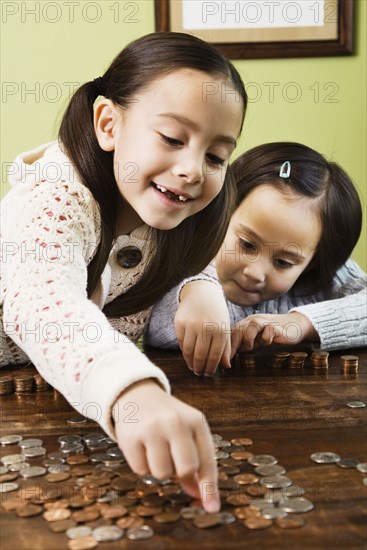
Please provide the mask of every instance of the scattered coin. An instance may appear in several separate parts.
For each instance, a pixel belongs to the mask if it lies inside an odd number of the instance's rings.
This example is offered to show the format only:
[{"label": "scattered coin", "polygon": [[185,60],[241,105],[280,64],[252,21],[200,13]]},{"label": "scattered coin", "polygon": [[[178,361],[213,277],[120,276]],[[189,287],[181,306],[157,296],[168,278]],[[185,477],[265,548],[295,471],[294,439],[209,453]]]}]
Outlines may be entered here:
[{"label": "scattered coin", "polygon": [[260,479],[260,484],[268,488],[276,489],[291,486],[292,482],[289,478],[285,476],[276,475],[274,476],[267,476]]},{"label": "scattered coin", "polygon": [[23,439],[19,441],[18,446],[22,448],[23,449],[34,447],[41,447],[43,443],[44,442],[40,439]]},{"label": "scattered coin", "polygon": [[288,513],[302,513],[310,511],[314,508],[314,504],[310,501],[302,497],[301,498],[290,500],[285,500],[280,503],[279,507],[283,510]]},{"label": "scattered coin", "polygon": [[98,541],[92,536],[87,536],[85,537],[81,537],[74,539],[68,541],[68,549],[71,550],[90,550],[97,547],[98,543]]},{"label": "scattered coin", "polygon": [[362,408],[366,407],[366,403],[362,401],[351,401],[347,403],[347,406],[351,408]]},{"label": "scattered coin", "polygon": [[193,525],[201,529],[211,528],[215,526],[217,526],[221,524],[221,518],[219,513],[213,513],[215,514],[210,514],[200,515],[196,516],[193,520]]},{"label": "scattered coin", "polygon": [[282,509],[273,507],[268,507],[270,508],[264,508],[262,511],[262,517],[266,519],[272,519],[270,520],[287,517],[287,513],[283,510]]},{"label": "scattered coin", "polygon": [[162,513],[154,516],[153,518],[157,523],[161,523],[165,524],[177,522],[181,518],[181,514],[177,512],[164,512]]},{"label": "scattered coin", "polygon": [[154,533],[153,529],[147,525],[142,525],[144,526],[135,527],[128,529],[126,533],[127,538],[131,540],[145,540],[149,539],[153,537]]},{"label": "scattered coin", "polygon": [[367,473],[367,464],[366,462],[364,463],[358,463],[356,467],[357,470],[362,473]]},{"label": "scattered coin", "polygon": [[55,509],[47,510],[43,515],[44,519],[49,522],[54,522],[69,519],[71,515],[71,511],[69,509],[65,508],[57,508],[59,509]]},{"label": "scattered coin", "polygon": [[46,454],[46,449],[43,447],[28,447],[30,448],[26,448],[22,449],[22,454],[23,456],[28,458],[33,457],[42,456]]},{"label": "scattered coin", "polygon": [[45,479],[50,482],[55,483],[61,482],[66,480],[70,478],[70,473],[68,472],[64,472],[60,471],[62,472],[53,473],[49,473],[46,477]]},{"label": "scattered coin", "polygon": [[0,442],[2,446],[16,444],[20,442],[23,439],[22,436],[16,435],[8,435],[0,438]]},{"label": "scattered coin", "polygon": [[303,518],[294,516],[292,517],[277,518],[275,522],[277,526],[278,526],[285,529],[297,528],[301,528],[305,525],[305,521]]},{"label": "scattered coin", "polygon": [[27,504],[23,506],[16,509],[16,515],[20,517],[30,517],[38,515],[42,513],[43,511],[43,507],[38,505],[31,504]]},{"label": "scattered coin", "polygon": [[3,466],[1,466],[0,469],[0,475],[3,475],[9,472],[9,469],[7,467]]},{"label": "scattered coin", "polygon": [[95,539],[100,542],[116,541],[123,537],[125,531],[116,526],[107,526],[103,527],[99,527],[93,530],[92,534]]},{"label": "scattered coin", "polygon": [[0,483],[0,493],[6,493],[14,491],[18,489],[19,487],[19,485],[17,483],[13,482],[7,482],[3,483]]},{"label": "scattered coin", "polygon": [[86,526],[80,526],[78,527],[74,527],[67,529],[66,534],[69,539],[76,539],[80,537],[86,537],[91,535],[92,534],[92,530],[90,527]]},{"label": "scattered coin", "polygon": [[358,460],[345,458],[346,459],[341,459],[341,460],[337,462],[337,466],[345,469],[349,469],[356,468],[358,464]]},{"label": "scattered coin", "polygon": [[273,465],[277,464],[277,460],[274,456],[268,455],[254,455],[248,459],[248,462],[252,465],[256,466],[269,465]]},{"label": "scattered coin", "polygon": [[24,477],[25,478],[42,476],[46,474],[47,471],[46,468],[39,466],[32,466],[27,468],[23,468],[20,472],[20,476]]},{"label": "scattered coin", "polygon": [[332,463],[336,463],[340,461],[341,457],[335,453],[329,452],[317,452],[310,455],[311,460],[317,463],[328,464]]},{"label": "scattered coin", "polygon": [[0,460],[3,465],[7,466],[12,464],[24,462],[25,461],[25,457],[21,454],[10,454],[12,455],[7,455],[1,458]]},{"label": "scattered coin", "polygon": [[244,520],[244,524],[247,528],[255,530],[256,529],[263,529],[268,528],[272,525],[273,521],[265,518],[260,517],[258,518],[249,518]]},{"label": "scattered coin", "polygon": [[266,465],[264,466],[257,466],[255,469],[255,473],[256,473],[262,476],[268,476],[281,475],[285,473],[286,473],[286,471],[284,467],[280,465]]}]

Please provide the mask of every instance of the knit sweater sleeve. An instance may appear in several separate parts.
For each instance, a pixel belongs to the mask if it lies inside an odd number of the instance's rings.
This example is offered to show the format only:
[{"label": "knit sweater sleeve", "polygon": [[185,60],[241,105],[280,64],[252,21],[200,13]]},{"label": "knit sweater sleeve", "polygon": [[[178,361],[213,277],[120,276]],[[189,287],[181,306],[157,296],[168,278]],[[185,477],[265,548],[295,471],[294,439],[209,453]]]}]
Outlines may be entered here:
[{"label": "knit sweater sleeve", "polygon": [[136,381],[146,378],[154,378],[169,392],[169,385],[164,373],[149,361],[132,342],[113,329],[104,314],[87,296],[87,267],[94,255],[99,241],[99,213],[97,205],[89,190],[80,183],[62,180],[52,184],[48,182],[21,183],[11,190],[1,203],[2,213],[2,235],[3,261],[1,287],[1,301],[3,305],[3,330],[27,355],[45,379],[63,394],[73,407],[82,414],[98,421],[102,427],[111,437],[115,437],[111,415],[111,408],[121,391]]},{"label": "knit sweater sleeve", "polygon": [[344,266],[338,271],[334,278],[332,292],[334,299],[328,300],[323,300],[291,308],[290,312],[297,311],[306,316],[311,322],[319,336],[321,348],[329,350],[347,348],[362,347],[367,345],[367,310],[366,275],[353,260],[348,260]]}]

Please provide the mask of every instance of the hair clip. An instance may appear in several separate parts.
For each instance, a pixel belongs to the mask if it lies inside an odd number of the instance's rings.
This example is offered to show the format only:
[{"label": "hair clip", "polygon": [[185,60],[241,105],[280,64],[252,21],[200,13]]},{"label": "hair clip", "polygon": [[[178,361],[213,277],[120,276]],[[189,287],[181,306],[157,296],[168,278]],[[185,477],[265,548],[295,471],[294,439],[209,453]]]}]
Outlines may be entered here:
[{"label": "hair clip", "polygon": [[280,169],[279,176],[285,179],[287,179],[290,177],[291,169],[291,163],[288,161],[287,161],[283,163]]}]

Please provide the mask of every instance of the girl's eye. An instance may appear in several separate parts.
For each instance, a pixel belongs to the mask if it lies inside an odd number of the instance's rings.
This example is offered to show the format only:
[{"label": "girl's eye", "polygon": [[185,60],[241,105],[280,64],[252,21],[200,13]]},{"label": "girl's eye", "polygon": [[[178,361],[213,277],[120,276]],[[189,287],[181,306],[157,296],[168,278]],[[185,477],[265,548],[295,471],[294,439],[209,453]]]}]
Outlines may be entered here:
[{"label": "girl's eye", "polygon": [[160,134],[164,142],[171,146],[175,147],[183,145],[183,142],[179,140],[172,138],[163,134]]},{"label": "girl's eye", "polygon": [[240,240],[240,244],[243,249],[247,251],[256,252],[256,246],[249,242],[245,240],[241,239]]},{"label": "girl's eye", "polygon": [[208,153],[207,156],[210,162],[214,163],[212,164],[224,165],[225,161],[225,160],[220,158],[215,155]]},{"label": "girl's eye", "polygon": [[285,260],[281,259],[276,259],[278,260],[275,260],[276,265],[281,268],[290,268],[294,266],[295,265]]}]

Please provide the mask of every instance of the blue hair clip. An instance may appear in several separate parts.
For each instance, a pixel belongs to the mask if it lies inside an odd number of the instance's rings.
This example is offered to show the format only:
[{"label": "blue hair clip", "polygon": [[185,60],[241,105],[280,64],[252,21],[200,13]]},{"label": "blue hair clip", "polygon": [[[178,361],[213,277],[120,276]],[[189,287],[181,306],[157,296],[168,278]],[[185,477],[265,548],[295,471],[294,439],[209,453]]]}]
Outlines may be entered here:
[{"label": "blue hair clip", "polygon": [[279,176],[285,179],[287,179],[290,177],[291,169],[291,163],[288,161],[287,161],[283,163],[280,169]]}]

